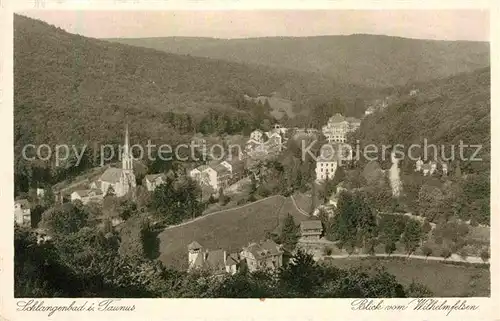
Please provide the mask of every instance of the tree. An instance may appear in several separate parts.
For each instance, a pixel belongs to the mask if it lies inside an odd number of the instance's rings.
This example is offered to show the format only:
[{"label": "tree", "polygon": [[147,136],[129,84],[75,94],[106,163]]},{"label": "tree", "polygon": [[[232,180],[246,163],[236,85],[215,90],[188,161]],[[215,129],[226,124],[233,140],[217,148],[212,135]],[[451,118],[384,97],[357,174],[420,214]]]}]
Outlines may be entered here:
[{"label": "tree", "polygon": [[284,249],[289,252],[292,252],[295,248],[299,238],[299,226],[295,222],[293,217],[288,213],[284,220],[280,237],[280,239]]},{"label": "tree", "polygon": [[452,253],[450,249],[449,248],[446,248],[442,249],[441,253],[441,257],[445,258],[443,259],[449,259],[447,258],[451,257]]},{"label": "tree", "polygon": [[422,252],[422,253],[426,258],[427,259],[432,253],[433,252],[431,247],[428,245],[426,244],[421,248]]},{"label": "tree", "polygon": [[118,211],[119,215],[122,220],[126,220],[128,219],[137,212],[137,204],[127,199],[124,199],[119,202],[119,206]]},{"label": "tree", "polygon": [[80,202],[75,202],[73,203],[65,203],[52,208],[42,214],[42,219],[40,223],[41,226],[47,228],[57,234],[67,234],[76,232],[88,224],[88,213]]},{"label": "tree", "polygon": [[411,219],[408,219],[401,240],[405,246],[405,249],[408,255],[411,255],[416,249],[419,246],[422,234],[422,230],[421,226],[419,222]]},{"label": "tree", "polygon": [[465,261],[467,260],[468,254],[467,250],[464,248],[462,248],[459,252],[460,257]]},{"label": "tree", "polygon": [[417,283],[413,280],[412,281],[405,290],[406,294],[406,297],[411,298],[433,297],[433,293],[425,286],[421,284]]},{"label": "tree", "polygon": [[428,234],[432,229],[432,227],[428,220],[426,219],[425,219],[423,224],[422,227],[422,231],[424,234]]},{"label": "tree", "polygon": [[386,254],[391,255],[396,249],[396,244],[393,242],[391,241],[385,244],[385,248],[384,249]]},{"label": "tree", "polygon": [[224,206],[229,202],[229,197],[227,197],[224,193],[222,186],[219,190],[218,200],[219,204],[219,205]]},{"label": "tree", "polygon": [[314,260],[312,255],[300,250],[298,250],[296,254],[291,258],[289,264],[281,268],[279,272],[279,279],[280,287],[284,293],[289,294],[286,296],[301,297],[312,297],[316,288],[320,286],[321,282],[321,271],[317,264]]},{"label": "tree", "polygon": [[490,257],[490,253],[489,253],[488,249],[483,249],[480,254],[481,259],[482,259],[484,263],[485,261],[485,263],[489,261]]}]

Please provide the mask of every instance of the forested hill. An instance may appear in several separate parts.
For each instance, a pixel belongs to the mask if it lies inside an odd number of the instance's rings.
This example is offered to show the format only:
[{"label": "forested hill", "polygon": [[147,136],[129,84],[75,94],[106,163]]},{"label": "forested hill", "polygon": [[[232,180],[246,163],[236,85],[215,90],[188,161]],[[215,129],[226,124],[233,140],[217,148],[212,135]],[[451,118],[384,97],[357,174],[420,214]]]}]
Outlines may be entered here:
[{"label": "forested hill", "polygon": [[423,40],[377,35],[356,34],[347,36],[283,37],[274,37],[243,39],[225,39],[174,37],[118,39],[108,39],[113,41],[138,46],[158,49],[168,52],[240,62],[287,68],[303,71],[316,72],[329,76],[338,81],[349,83],[380,87],[404,85],[410,82],[427,81],[481,68],[489,65],[489,43],[485,42]]},{"label": "forested hill", "polygon": [[[364,144],[373,143],[378,145],[385,144],[403,144],[408,147],[412,143],[423,145],[425,138],[431,144],[439,146],[444,145],[447,157],[451,154],[451,145],[455,145],[455,154],[458,158],[460,140],[467,145],[483,145],[479,156],[483,158],[483,162],[462,162],[462,171],[484,174],[488,177],[490,169],[490,143],[491,139],[490,104],[490,68],[485,68],[473,72],[460,74],[449,78],[416,84],[415,88],[420,92],[414,97],[409,97],[406,91],[382,112],[375,113],[365,118],[357,135]],[[470,156],[474,149],[464,149],[465,156]],[[407,166],[414,166],[414,163],[403,163]]]},{"label": "forested hill", "polygon": [[268,67],[248,66],[242,64],[203,58],[171,54],[155,50],[108,42],[72,34],[43,22],[15,14],[14,24],[14,111],[16,148],[28,143],[48,144],[80,142],[107,142],[121,139],[125,122],[129,122],[132,140],[144,143],[149,139],[169,143],[179,139],[179,133],[192,134],[204,115],[217,111],[225,113],[222,125],[217,124],[221,129],[232,128],[228,121],[236,119],[236,127],[249,122],[255,114],[253,110],[246,110],[244,105],[238,105],[237,98],[245,94],[253,95],[277,92],[285,98],[298,101],[317,95],[340,98],[355,97],[367,92],[360,87],[336,84],[326,77],[311,73],[272,69]]}]

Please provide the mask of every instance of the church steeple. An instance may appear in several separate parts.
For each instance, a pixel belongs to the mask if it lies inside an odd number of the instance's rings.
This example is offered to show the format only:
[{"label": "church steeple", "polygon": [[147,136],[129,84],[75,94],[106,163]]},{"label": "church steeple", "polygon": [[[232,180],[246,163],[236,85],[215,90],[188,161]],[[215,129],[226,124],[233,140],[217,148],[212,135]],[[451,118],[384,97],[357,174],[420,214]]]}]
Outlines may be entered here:
[{"label": "church steeple", "polygon": [[133,170],[133,159],[130,151],[129,138],[128,124],[127,123],[125,130],[125,139],[122,157],[122,169],[125,170]]}]

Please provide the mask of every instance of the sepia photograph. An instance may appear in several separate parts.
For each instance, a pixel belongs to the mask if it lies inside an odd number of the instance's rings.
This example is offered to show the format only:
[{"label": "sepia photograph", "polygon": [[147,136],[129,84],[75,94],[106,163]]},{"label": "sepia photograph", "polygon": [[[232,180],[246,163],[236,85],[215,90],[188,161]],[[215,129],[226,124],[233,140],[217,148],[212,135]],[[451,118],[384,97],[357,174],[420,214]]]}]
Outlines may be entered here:
[{"label": "sepia photograph", "polygon": [[[412,309],[454,311],[478,309],[466,299],[491,297],[491,245],[490,193],[491,159],[490,12],[486,10],[161,10],[54,10],[34,8],[13,13],[13,221],[8,228],[14,230],[13,294],[19,311],[52,311],[45,298],[214,298],[239,299],[308,298],[351,299],[352,310],[378,309],[375,301],[361,299],[417,298]],[[101,311],[127,310],[110,301],[98,303]]]}]

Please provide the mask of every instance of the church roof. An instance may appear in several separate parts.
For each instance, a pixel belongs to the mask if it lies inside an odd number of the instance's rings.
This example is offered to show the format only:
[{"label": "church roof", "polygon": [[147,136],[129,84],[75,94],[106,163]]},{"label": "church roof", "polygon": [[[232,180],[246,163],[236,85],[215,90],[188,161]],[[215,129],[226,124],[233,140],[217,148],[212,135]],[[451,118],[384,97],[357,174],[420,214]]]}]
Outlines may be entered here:
[{"label": "church roof", "polygon": [[111,183],[115,183],[119,182],[121,177],[122,173],[123,170],[119,168],[115,168],[111,167],[112,168],[108,168],[101,176],[99,180]]}]

